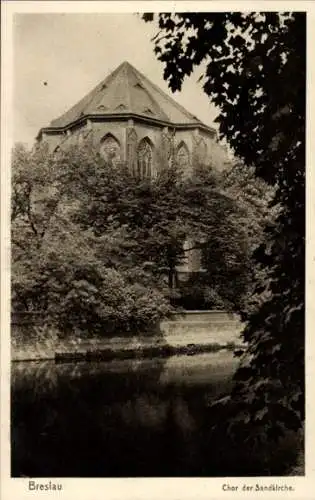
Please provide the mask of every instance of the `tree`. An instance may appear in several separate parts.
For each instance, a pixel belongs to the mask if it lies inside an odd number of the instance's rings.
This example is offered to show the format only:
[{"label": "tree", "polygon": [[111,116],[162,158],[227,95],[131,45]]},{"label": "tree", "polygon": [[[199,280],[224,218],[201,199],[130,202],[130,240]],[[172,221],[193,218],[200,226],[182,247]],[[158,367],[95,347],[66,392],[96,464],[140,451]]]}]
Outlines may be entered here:
[{"label": "tree", "polygon": [[[242,281],[246,280],[246,294],[241,295],[241,301],[238,302],[237,312],[246,319],[250,311],[257,306],[257,300],[262,301],[262,294],[256,292],[256,286],[268,278],[265,267],[260,264],[255,257],[255,252],[261,245],[265,243],[265,230],[273,226],[277,215],[280,209],[279,204],[269,205],[274,201],[275,188],[257,176],[255,168],[246,166],[243,162],[235,161],[230,169],[224,171],[222,181],[222,188],[227,195],[231,197],[236,203],[240,210],[240,216],[234,220],[236,225],[241,225],[247,236],[247,259],[238,259],[239,267],[244,271],[239,274],[238,279],[233,281],[233,289],[228,288],[228,293],[233,294],[238,294]],[[232,240],[229,244],[234,244]]]},{"label": "tree", "polygon": [[[236,155],[246,166],[255,168],[256,175],[272,186],[276,192],[269,206],[278,206],[276,218],[265,230],[264,241],[255,252],[256,261],[263,271],[255,286],[255,302],[241,312],[248,323],[242,335],[247,343],[248,365],[237,370],[233,395],[237,410],[238,430],[242,424],[248,437],[249,422],[264,436],[266,431],[276,437],[282,432],[282,426],[297,429],[304,419],[304,257],[305,223],[305,117],[306,17],[304,13],[236,13],[169,13],[157,15],[158,32],[154,39],[155,53],[165,66],[164,75],[172,90],[180,90],[183,81],[199,64],[204,63],[203,89],[219,110],[217,120],[221,137],[226,139]],[[154,18],[154,14],[145,14],[144,19],[151,22]],[[250,432],[249,439],[258,433]]]},{"label": "tree", "polygon": [[[14,307],[30,310],[40,310],[56,321],[62,330],[68,332],[72,329],[111,332],[115,329],[137,330],[149,327],[170,311],[169,297],[174,305],[185,305],[193,300],[197,307],[220,307],[232,309],[239,306],[246,296],[250,278],[249,254],[250,242],[242,224],[248,208],[237,201],[238,195],[233,194],[236,185],[231,174],[222,178],[209,167],[197,166],[189,179],[177,164],[161,168],[156,178],[137,178],[124,164],[116,165],[105,161],[91,143],[69,148],[50,155],[45,147],[36,147],[32,153],[18,146],[13,156],[12,239],[13,249],[12,286]],[[196,273],[182,286],[177,278],[177,268],[185,258],[184,240],[188,237],[192,240],[194,250],[200,250],[207,273]],[[178,304],[174,297],[174,286],[182,297]]]},{"label": "tree", "polygon": [[[110,335],[118,331],[134,333],[141,331],[153,332],[160,318],[168,314],[170,310],[169,304],[160,291],[149,282],[144,271],[135,272],[133,281],[125,269],[115,269],[103,255],[111,255],[118,240],[111,234],[99,241],[91,232],[82,230],[74,221],[79,201],[68,189],[64,182],[66,176],[68,181],[74,159],[71,155],[50,155],[45,147],[38,147],[30,152],[18,144],[13,152],[12,173],[12,269],[12,310],[41,311],[46,319],[57,324],[60,333],[65,335],[69,333]],[[92,160],[82,151],[77,160],[85,162],[87,169]]]},{"label": "tree", "polygon": [[[240,266],[240,262],[248,262],[248,238],[239,221],[244,217],[245,207],[238,206],[233,196],[226,194],[223,187],[224,181],[209,167],[194,167],[194,174],[188,179],[177,165],[162,167],[155,178],[137,178],[123,164],[117,165],[106,164],[95,150],[91,150],[84,161],[79,148],[65,153],[71,155],[71,160],[64,161],[68,166],[68,180],[63,181],[80,201],[74,214],[74,221],[84,230],[91,230],[98,241],[99,251],[107,261],[107,265],[127,272],[130,279],[145,279],[154,283],[165,295],[169,295],[170,289],[179,288],[180,294],[184,293],[195,284],[195,288],[208,287],[212,299],[204,304],[216,307],[220,304],[224,307],[233,308],[246,294],[248,267]],[[186,287],[181,285],[177,277],[177,267],[182,264],[188,251],[200,250],[202,257],[202,264],[209,270],[204,278],[198,273],[189,280]],[[103,237],[108,245],[108,237],[113,241],[110,251],[107,245],[106,253],[102,248]],[[238,295],[229,293],[231,282],[238,284]],[[193,246],[185,250],[184,241],[188,238],[193,242]]]}]

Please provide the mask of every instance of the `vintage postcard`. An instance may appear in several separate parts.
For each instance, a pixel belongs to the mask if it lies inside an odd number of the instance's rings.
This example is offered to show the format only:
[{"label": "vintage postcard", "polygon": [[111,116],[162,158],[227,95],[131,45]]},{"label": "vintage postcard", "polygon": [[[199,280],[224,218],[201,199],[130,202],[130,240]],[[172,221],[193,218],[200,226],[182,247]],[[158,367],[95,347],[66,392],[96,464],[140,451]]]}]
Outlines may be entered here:
[{"label": "vintage postcard", "polygon": [[262,498],[315,499],[314,430],[313,426],[314,328],[314,162],[315,10],[311,2],[260,2],[6,1],[2,3],[1,170],[1,498],[5,500],[47,497],[84,500]]}]

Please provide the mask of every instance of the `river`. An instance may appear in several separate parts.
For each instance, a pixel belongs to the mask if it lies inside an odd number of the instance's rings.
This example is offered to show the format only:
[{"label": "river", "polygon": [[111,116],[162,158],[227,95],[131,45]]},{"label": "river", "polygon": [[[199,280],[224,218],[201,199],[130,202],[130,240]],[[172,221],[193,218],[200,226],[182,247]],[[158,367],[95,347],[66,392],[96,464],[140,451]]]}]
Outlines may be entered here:
[{"label": "river", "polygon": [[[11,389],[11,469],[13,477],[166,477],[245,475],[247,465],[233,457],[224,446],[224,437],[216,440],[211,433],[211,402],[228,393],[231,386],[231,379],[238,362],[228,350],[222,350],[215,353],[190,356],[175,356],[168,359],[138,360],[90,363],[86,362],[58,364],[51,361],[41,362],[22,362],[12,363]],[[222,445],[223,452],[218,449],[218,443]]]}]

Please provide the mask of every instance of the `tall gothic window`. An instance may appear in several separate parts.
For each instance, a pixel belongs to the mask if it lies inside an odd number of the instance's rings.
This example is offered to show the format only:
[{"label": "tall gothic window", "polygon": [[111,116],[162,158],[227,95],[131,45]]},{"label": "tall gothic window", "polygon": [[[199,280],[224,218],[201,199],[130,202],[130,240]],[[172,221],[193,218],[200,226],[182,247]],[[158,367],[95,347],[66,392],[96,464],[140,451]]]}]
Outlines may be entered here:
[{"label": "tall gothic window", "polygon": [[185,143],[182,141],[178,146],[176,152],[176,162],[178,166],[182,169],[182,171],[184,178],[189,178],[192,174],[192,169],[190,160],[189,151]]},{"label": "tall gothic window", "polygon": [[108,134],[102,139],[101,144],[100,153],[105,160],[114,164],[120,163],[121,159],[121,149],[119,141],[111,134]]},{"label": "tall gothic window", "polygon": [[202,164],[202,165],[206,163],[207,151],[207,146],[204,139],[202,138],[198,146],[198,155],[200,164]]},{"label": "tall gothic window", "polygon": [[137,155],[138,157],[138,174],[140,178],[150,178],[153,173],[153,146],[151,142],[148,138],[144,138],[139,142]]},{"label": "tall gothic window", "polygon": [[183,142],[181,142],[178,147],[177,150],[176,157],[176,161],[179,166],[183,168],[188,167],[189,167],[190,162],[189,159],[189,152],[187,147],[185,143]]}]

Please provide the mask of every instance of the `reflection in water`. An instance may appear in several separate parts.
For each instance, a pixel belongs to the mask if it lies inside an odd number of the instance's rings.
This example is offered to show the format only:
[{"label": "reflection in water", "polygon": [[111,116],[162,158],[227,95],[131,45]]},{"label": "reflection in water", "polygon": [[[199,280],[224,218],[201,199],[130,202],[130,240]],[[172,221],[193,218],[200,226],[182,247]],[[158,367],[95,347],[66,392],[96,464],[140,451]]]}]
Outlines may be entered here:
[{"label": "reflection in water", "polygon": [[38,362],[18,363],[12,364],[12,427],[11,431],[12,447],[12,476],[49,477],[195,476],[245,475],[243,470],[238,470],[217,450],[209,432],[211,420],[207,406],[209,400],[227,392],[236,363],[231,353],[223,352],[190,357],[180,356],[168,360],[158,359],[153,360],[57,364],[53,362]]}]

